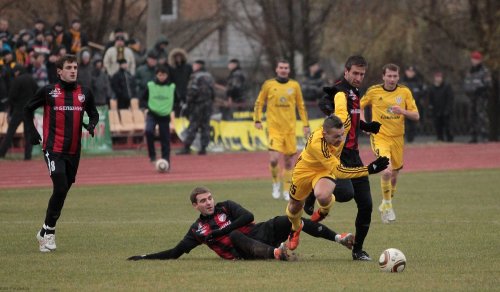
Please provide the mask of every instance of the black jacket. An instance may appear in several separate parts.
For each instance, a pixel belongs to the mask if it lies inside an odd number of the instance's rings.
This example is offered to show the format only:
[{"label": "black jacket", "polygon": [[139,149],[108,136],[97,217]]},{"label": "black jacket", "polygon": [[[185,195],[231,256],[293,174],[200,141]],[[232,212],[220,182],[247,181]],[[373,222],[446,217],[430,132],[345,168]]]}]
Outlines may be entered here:
[{"label": "black jacket", "polygon": [[24,111],[24,107],[27,103],[35,94],[38,88],[36,81],[33,79],[32,75],[25,72],[13,79],[8,95],[9,104],[10,104],[12,112],[17,112],[21,113]]}]

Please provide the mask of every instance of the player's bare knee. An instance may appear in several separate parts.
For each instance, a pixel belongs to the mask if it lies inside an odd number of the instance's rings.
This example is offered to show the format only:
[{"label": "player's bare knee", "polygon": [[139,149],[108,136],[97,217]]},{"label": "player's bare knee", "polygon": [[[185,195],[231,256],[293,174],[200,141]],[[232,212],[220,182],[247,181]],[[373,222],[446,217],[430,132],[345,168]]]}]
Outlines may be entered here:
[{"label": "player's bare knee", "polygon": [[319,192],[315,192],[315,193],[317,200],[320,205],[325,206],[329,204],[331,202],[332,198],[334,198],[331,192],[323,191],[317,191]]},{"label": "player's bare knee", "polygon": [[290,201],[288,203],[288,209],[291,213],[295,214],[299,212],[303,207],[303,203],[301,201],[293,200],[295,199],[290,199]]}]

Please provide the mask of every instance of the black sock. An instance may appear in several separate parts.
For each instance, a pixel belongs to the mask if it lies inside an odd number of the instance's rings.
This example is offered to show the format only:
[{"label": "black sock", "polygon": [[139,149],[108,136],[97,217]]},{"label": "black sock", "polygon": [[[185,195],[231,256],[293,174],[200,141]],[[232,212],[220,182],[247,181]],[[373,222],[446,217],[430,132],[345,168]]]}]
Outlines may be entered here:
[{"label": "black sock", "polygon": [[304,224],[303,229],[304,232],[314,237],[320,237],[328,240],[335,241],[335,236],[338,234],[326,226],[322,224],[315,222],[312,221],[308,219],[303,219]]},{"label": "black sock", "polygon": [[42,237],[46,234],[55,234],[55,227],[49,227],[45,224],[41,227],[40,234]]}]

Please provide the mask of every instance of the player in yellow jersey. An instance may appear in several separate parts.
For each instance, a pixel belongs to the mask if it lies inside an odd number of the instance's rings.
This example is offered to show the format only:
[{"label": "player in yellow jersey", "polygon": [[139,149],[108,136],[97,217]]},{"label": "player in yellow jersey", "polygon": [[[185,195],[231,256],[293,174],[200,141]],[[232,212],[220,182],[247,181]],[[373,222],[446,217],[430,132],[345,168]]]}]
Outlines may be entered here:
[{"label": "player in yellow jersey", "polygon": [[383,223],[387,223],[395,221],[396,217],[392,205],[392,198],[395,194],[398,175],[403,166],[403,155],[405,119],[409,119],[415,121],[419,121],[419,113],[411,92],[408,87],[398,84],[400,68],[394,64],[386,64],[383,68],[383,84],[373,86],[369,88],[364,96],[361,100],[361,108],[371,105],[372,119],[382,124],[379,133],[371,135],[371,141],[372,149],[377,157],[385,156],[390,158],[391,165],[382,173],[381,180],[381,186],[383,199],[379,209]]},{"label": "player in yellow jersey", "polygon": [[311,221],[318,222],[328,215],[330,209],[335,201],[334,191],[335,187],[335,179],[348,179],[361,177],[380,172],[388,166],[389,160],[387,157],[379,157],[367,166],[353,167],[347,167],[343,166],[336,155],[337,149],[344,140],[344,124],[337,116],[331,115],[324,120],[322,127],[316,130],[309,137],[305,147],[301,153],[294,168],[292,178],[292,184],[290,188],[290,200],[287,206],[286,213],[292,224],[292,228],[288,243],[288,248],[293,250],[298,246],[299,240],[299,235],[302,229],[303,224],[301,219],[304,203],[311,191],[313,191],[319,206],[319,211],[313,214]]},{"label": "player in yellow jersey", "polygon": [[[254,107],[254,121],[256,129],[263,129],[262,121],[264,104],[266,107],[266,115],[268,135],[268,145],[270,161],[270,167],[273,183],[273,190],[272,194],[273,198],[278,199],[283,195],[285,200],[289,200],[289,189],[293,166],[293,159],[297,151],[296,138],[296,109],[298,109],[299,115],[303,125],[304,136],[307,138],[310,132],[307,115],[302,95],[301,88],[298,82],[289,78],[290,70],[290,65],[288,61],[284,60],[279,60],[275,69],[277,77],[266,81],[262,86]],[[279,163],[280,156],[284,156],[283,187],[283,193],[281,190]]]}]

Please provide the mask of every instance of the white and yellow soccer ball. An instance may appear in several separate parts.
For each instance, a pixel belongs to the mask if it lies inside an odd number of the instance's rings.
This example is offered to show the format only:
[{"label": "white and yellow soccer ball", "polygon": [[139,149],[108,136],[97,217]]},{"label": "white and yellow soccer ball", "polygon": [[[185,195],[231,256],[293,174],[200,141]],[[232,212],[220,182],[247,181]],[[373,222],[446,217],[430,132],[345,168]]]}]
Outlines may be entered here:
[{"label": "white and yellow soccer ball", "polygon": [[384,250],[379,259],[379,268],[383,271],[388,272],[392,272],[396,273],[399,272],[403,272],[406,266],[407,261],[405,256],[399,249],[393,248],[388,249]]},{"label": "white and yellow soccer ball", "polygon": [[168,171],[170,167],[169,162],[167,160],[163,159],[158,159],[155,163],[155,167],[158,172],[160,173],[164,173]]}]

